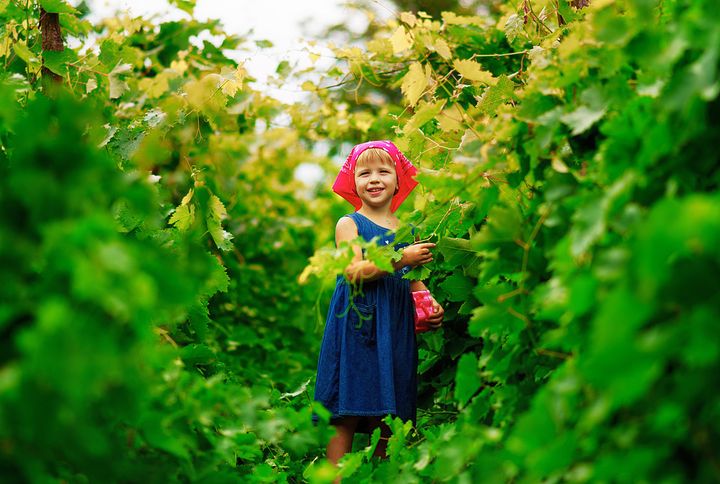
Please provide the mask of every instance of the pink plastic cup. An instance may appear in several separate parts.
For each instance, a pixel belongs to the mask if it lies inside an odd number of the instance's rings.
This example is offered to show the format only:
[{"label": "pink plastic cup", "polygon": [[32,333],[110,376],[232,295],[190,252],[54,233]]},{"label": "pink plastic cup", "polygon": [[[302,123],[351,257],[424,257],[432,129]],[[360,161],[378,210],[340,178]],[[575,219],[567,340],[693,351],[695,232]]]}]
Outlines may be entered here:
[{"label": "pink plastic cup", "polygon": [[427,322],[427,319],[434,313],[433,306],[433,301],[430,292],[426,290],[420,291],[413,291],[412,295],[415,307],[415,315],[414,319],[415,325],[415,332],[420,333],[428,331],[432,329]]}]

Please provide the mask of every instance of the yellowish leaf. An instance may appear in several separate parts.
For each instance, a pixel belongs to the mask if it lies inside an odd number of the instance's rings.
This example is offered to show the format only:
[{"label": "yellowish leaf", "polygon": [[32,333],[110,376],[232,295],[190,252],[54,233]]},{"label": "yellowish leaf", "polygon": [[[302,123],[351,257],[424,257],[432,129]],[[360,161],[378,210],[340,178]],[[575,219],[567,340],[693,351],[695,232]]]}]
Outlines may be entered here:
[{"label": "yellowish leaf", "polygon": [[351,120],[353,125],[358,129],[364,133],[368,131],[372,125],[376,118],[372,114],[365,112],[358,112],[352,116]]},{"label": "yellowish leaf", "polygon": [[175,211],[169,221],[169,223],[176,226],[180,231],[185,231],[191,227],[194,220],[195,208],[193,205],[180,205]]},{"label": "yellowish leaf", "polygon": [[228,67],[223,67],[220,74],[221,80],[221,86],[222,92],[228,96],[234,96],[238,90],[242,89],[246,71],[243,66],[239,65],[235,70]]},{"label": "yellowish leaf", "polygon": [[181,60],[176,61],[172,61],[170,65],[170,69],[174,71],[178,74],[181,75],[188,69],[188,65],[187,62],[181,59]]},{"label": "yellowish leaf", "polygon": [[511,42],[520,35],[521,32],[523,32],[524,25],[523,18],[518,15],[514,13],[507,17],[503,25],[502,31],[503,30],[509,42]]},{"label": "yellowish leaf", "polygon": [[462,60],[456,59],[453,64],[453,66],[456,70],[459,73],[466,79],[473,81],[481,82],[489,85],[493,85],[497,83],[497,79],[488,71],[484,71],[480,63],[472,60]]},{"label": "yellowish leaf", "polygon": [[590,2],[587,9],[589,11],[594,11],[592,10],[599,11],[605,9],[606,7],[615,3],[614,0],[598,0],[596,1]]},{"label": "yellowish leaf", "polygon": [[442,109],[446,101],[438,101],[433,103],[429,103],[421,102],[412,117],[403,128],[403,134],[408,135],[435,117]]},{"label": "yellowish leaf", "polygon": [[446,25],[466,25],[470,24],[477,25],[483,25],[483,19],[478,16],[461,16],[449,11],[445,11],[441,13],[443,20]]},{"label": "yellowish leaf", "polygon": [[201,111],[208,111],[212,112],[224,108],[227,100],[224,94],[220,92],[221,79],[218,74],[213,73],[205,76],[202,79],[188,82],[183,86],[188,102],[192,107]]},{"label": "yellowish leaf", "polygon": [[372,54],[376,54],[381,57],[388,57],[393,56],[394,52],[392,44],[388,38],[377,38],[368,41],[366,45],[368,52]]},{"label": "yellowish leaf", "polygon": [[181,204],[184,205],[188,204],[192,198],[194,194],[194,189],[190,189],[188,193],[185,195],[181,201]]},{"label": "yellowish leaf", "polygon": [[168,76],[163,72],[152,78],[142,78],[137,86],[151,98],[159,98],[169,89]]},{"label": "yellowish leaf", "polygon": [[38,57],[28,47],[24,40],[18,40],[13,46],[16,55],[24,61],[29,65],[36,64],[34,65],[39,65],[40,61]]},{"label": "yellowish leaf", "polygon": [[559,158],[557,157],[553,157],[551,161],[551,165],[554,170],[560,173],[568,173],[569,169],[565,163]]},{"label": "yellowish leaf", "polygon": [[427,197],[425,196],[415,196],[414,199],[414,209],[422,212],[425,208],[427,201]]},{"label": "yellowish leaf", "polygon": [[11,35],[14,35],[14,32],[6,32],[4,36],[0,39],[0,57],[4,57],[8,55],[12,46]]},{"label": "yellowish leaf", "polygon": [[407,32],[404,26],[399,26],[395,32],[390,39],[393,49],[394,54],[397,54],[413,46],[413,39],[411,35]]},{"label": "yellowish leaf", "polygon": [[133,17],[129,15],[119,16],[118,15],[117,19],[122,28],[119,30],[124,30],[123,34],[128,36],[133,34],[139,31],[146,26],[145,24],[146,20],[140,17]]},{"label": "yellowish leaf", "polygon": [[452,53],[450,48],[447,42],[444,39],[440,38],[435,41],[434,46],[435,50],[446,60],[452,58]]},{"label": "yellowish leaf", "polygon": [[441,112],[437,117],[440,129],[444,132],[464,130],[463,118],[460,109],[454,104]]},{"label": "yellowish leaf", "polygon": [[215,219],[219,221],[223,220],[227,218],[227,212],[225,207],[221,200],[217,196],[213,194],[210,199],[210,204],[211,214]]},{"label": "yellowish leaf", "polygon": [[125,92],[129,90],[129,85],[123,80],[119,78],[120,74],[126,73],[132,70],[132,66],[129,64],[119,64],[108,74],[109,84],[109,95],[110,99],[115,99],[120,97]]},{"label": "yellowish leaf", "polygon": [[414,27],[417,21],[417,19],[413,13],[411,12],[402,12],[400,15],[400,20],[406,24],[410,27]]},{"label": "yellowish leaf", "polygon": [[94,78],[89,78],[86,84],[86,93],[90,93],[95,90],[98,86],[97,80]]},{"label": "yellowish leaf", "polygon": [[168,223],[175,225],[179,230],[184,231],[190,228],[194,220],[195,210],[194,205],[189,205],[194,193],[194,189],[190,189],[181,202],[181,205],[177,207],[170,219]]},{"label": "yellowish leaf", "polygon": [[415,62],[410,65],[408,72],[403,78],[401,86],[401,90],[407,99],[409,104],[413,106],[417,103],[428,85],[428,77],[423,69],[423,67],[419,62]]}]

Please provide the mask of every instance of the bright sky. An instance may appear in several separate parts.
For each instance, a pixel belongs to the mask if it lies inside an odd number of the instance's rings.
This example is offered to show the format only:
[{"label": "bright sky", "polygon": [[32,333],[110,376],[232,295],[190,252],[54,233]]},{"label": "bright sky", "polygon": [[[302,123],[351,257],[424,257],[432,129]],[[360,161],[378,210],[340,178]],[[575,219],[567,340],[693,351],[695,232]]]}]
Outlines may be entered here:
[{"label": "bright sky", "polygon": [[[324,28],[342,21],[352,30],[363,30],[367,22],[362,14],[342,6],[344,0],[231,0],[197,0],[195,14],[197,19],[217,18],[221,20],[227,32],[242,35],[254,40],[269,40],[275,45],[271,48],[237,52],[231,56],[236,60],[243,63],[250,74],[259,81],[253,86],[285,102],[300,101],[303,96],[300,87],[290,82],[282,87],[271,86],[265,82],[282,60],[287,60],[292,64],[297,63],[300,68],[309,66],[305,40],[319,37]],[[187,14],[169,5],[166,0],[88,0],[93,19],[110,16],[118,12],[128,12],[134,16],[157,16],[162,19],[177,19],[188,18]],[[332,61],[321,57],[317,64],[318,68],[329,67]],[[330,53],[320,47],[312,47],[313,52],[320,54]],[[383,15],[383,9],[378,9],[378,14]]]}]

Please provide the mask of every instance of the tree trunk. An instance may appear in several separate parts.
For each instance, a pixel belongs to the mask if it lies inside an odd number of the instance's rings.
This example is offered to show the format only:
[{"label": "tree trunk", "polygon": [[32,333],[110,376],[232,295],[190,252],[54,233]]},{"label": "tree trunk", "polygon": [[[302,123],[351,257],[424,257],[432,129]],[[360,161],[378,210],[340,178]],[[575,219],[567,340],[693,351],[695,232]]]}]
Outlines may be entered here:
[{"label": "tree trunk", "polygon": [[[61,32],[58,13],[49,13],[40,7],[40,26],[42,41],[42,51],[64,51],[64,44]],[[42,75],[43,79],[49,79],[57,83],[62,82],[62,77],[48,69],[43,64],[42,71]]]}]

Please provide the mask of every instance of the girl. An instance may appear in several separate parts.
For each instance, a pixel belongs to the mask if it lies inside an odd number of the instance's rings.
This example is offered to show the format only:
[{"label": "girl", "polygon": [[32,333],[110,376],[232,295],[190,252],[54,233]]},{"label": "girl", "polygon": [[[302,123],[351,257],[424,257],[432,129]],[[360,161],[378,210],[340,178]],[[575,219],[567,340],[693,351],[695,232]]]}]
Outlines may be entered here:
[{"label": "girl", "polygon": [[[336,433],[327,446],[327,457],[334,465],[350,449],[355,432],[370,434],[377,427],[381,427],[381,438],[374,455],[385,458],[390,430],[381,420],[387,414],[416,422],[417,349],[414,325],[414,309],[411,291],[427,289],[421,281],[410,281],[401,277],[412,268],[432,261],[433,243],[418,243],[404,246],[401,259],[394,264],[395,272],[387,273],[365,259],[358,245],[353,247],[355,255],[353,261],[338,278],[328,313],[319,359],[314,399],[320,402],[332,413],[331,422],[336,427]],[[417,170],[390,141],[372,141],[356,145],[352,150],[333,186],[333,190],[351,203],[357,211],[341,218],[336,225],[336,245],[360,236],[367,241],[377,236],[380,244],[391,244],[399,222],[394,212],[418,183],[412,178]],[[444,309],[433,299],[434,313],[427,322],[434,329],[441,327]],[[360,290],[352,291],[351,284],[359,285]]]}]

